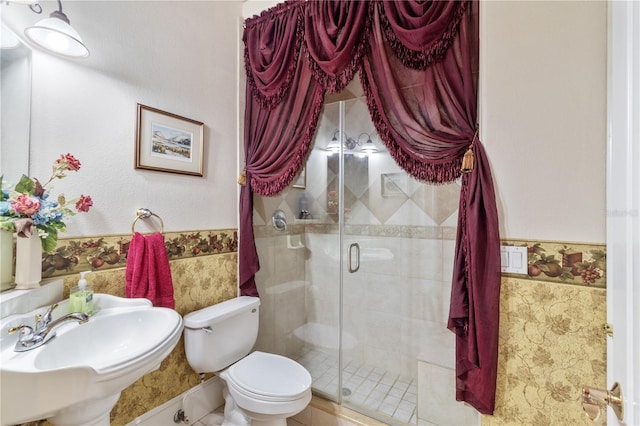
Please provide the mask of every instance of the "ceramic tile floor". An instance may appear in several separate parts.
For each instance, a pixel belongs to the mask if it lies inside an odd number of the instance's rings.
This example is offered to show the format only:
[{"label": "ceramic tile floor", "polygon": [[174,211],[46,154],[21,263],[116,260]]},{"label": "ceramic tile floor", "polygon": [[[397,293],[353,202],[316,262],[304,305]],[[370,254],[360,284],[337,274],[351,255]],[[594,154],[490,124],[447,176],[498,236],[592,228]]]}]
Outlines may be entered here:
[{"label": "ceramic tile floor", "polygon": [[[346,361],[343,370],[343,400],[368,411],[380,412],[403,424],[415,425],[417,421],[416,403],[417,399],[417,381],[413,378],[406,378],[353,360]],[[312,376],[314,389],[328,395],[335,395],[338,388],[338,369],[336,356],[327,354],[321,351],[313,349],[305,353],[296,360],[305,367]]]},{"label": "ceramic tile floor", "polygon": [[[379,412],[391,418],[399,424],[416,425],[417,421],[416,403],[417,399],[417,384],[415,379],[402,377],[398,375],[354,361],[346,361],[343,370],[343,401],[362,408],[366,411]],[[335,395],[338,387],[338,370],[336,357],[315,349],[307,352],[297,359],[310,373],[312,377],[314,390],[330,395]],[[195,426],[217,426],[222,425],[223,416],[223,407],[194,423]],[[290,424],[299,424],[292,421]]]}]

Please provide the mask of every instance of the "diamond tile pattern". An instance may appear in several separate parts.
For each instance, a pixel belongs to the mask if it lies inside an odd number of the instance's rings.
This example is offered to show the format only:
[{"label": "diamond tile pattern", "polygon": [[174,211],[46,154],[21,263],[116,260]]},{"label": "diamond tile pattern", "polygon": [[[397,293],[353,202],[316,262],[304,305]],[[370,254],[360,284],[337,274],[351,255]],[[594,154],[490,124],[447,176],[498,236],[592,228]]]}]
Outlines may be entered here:
[{"label": "diamond tile pattern", "polygon": [[[455,223],[459,202],[460,184],[456,182],[442,185],[429,185],[416,181],[400,169],[383,146],[370,118],[364,97],[358,97],[357,85],[351,86],[351,92],[345,91],[346,100],[344,104],[345,135],[355,139],[364,134],[370,135],[381,151],[370,155],[348,153],[344,155],[344,199],[348,224],[398,224],[399,220],[407,221],[404,225],[433,226]],[[330,191],[339,191],[339,155],[330,153],[325,148],[339,127],[340,117],[338,103],[327,103],[318,123],[314,147],[306,163],[307,183],[306,194],[313,219],[335,224],[337,218],[336,210],[328,208],[328,199]],[[257,197],[254,201],[254,220],[256,224],[268,223],[274,210],[282,209],[290,220],[299,216],[299,199],[303,190],[292,188],[275,197]]]}]

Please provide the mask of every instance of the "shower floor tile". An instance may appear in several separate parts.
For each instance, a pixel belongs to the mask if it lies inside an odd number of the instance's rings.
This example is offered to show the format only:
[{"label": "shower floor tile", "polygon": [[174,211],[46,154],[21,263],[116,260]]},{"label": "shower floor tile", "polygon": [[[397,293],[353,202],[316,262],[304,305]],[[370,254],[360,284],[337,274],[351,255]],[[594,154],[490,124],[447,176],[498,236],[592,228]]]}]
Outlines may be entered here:
[{"label": "shower floor tile", "polygon": [[[345,360],[342,375],[343,384],[342,395],[343,401],[359,406],[367,410],[378,412],[394,419],[394,423],[412,425],[417,424],[416,400],[417,390],[417,381],[413,378],[404,377],[352,360]],[[313,381],[312,388],[326,394],[335,396],[338,389],[339,378],[338,374],[337,357],[312,348],[297,359],[311,374]]]}]

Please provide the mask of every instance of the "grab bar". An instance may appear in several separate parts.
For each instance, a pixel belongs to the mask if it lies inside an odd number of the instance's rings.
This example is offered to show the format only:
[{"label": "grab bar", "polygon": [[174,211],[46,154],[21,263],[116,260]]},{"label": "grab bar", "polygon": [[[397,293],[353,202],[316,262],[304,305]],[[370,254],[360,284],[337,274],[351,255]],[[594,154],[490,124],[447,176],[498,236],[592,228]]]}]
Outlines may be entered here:
[{"label": "grab bar", "polygon": [[[354,273],[358,271],[360,266],[360,247],[358,243],[353,243],[349,246],[348,263],[348,268],[350,273]],[[355,247],[356,260],[357,262],[355,268],[353,266],[353,253]]]}]

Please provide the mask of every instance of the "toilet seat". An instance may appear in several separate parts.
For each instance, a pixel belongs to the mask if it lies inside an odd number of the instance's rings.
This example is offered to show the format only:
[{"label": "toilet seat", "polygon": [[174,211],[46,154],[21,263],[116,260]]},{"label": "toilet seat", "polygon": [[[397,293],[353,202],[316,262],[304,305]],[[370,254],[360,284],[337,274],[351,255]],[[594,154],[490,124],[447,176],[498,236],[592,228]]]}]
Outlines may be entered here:
[{"label": "toilet seat", "polygon": [[307,397],[311,384],[311,377],[307,370],[298,363],[288,358],[278,355],[256,351],[237,362],[227,369],[227,378],[228,385],[233,387],[238,392],[251,399],[272,402],[287,402]]}]

